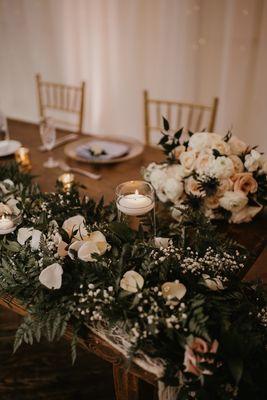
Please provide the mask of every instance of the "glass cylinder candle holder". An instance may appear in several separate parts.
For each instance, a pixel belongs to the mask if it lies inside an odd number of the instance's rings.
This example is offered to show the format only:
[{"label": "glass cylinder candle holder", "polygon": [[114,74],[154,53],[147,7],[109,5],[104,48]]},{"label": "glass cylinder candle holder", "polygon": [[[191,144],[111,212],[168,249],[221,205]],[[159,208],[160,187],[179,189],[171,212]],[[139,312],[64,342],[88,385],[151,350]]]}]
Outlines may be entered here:
[{"label": "glass cylinder candle holder", "polygon": [[58,179],[58,183],[59,181],[62,185],[63,191],[67,192],[70,191],[74,184],[75,179],[74,178],[74,174],[70,173],[65,173],[61,175],[60,175]]},{"label": "glass cylinder candle holder", "polygon": [[30,151],[28,148],[24,147],[20,147],[15,153],[15,159],[19,166],[19,169],[24,172],[26,172],[30,171],[32,167],[30,157]]},{"label": "glass cylinder candle holder", "polygon": [[155,195],[153,187],[148,182],[135,180],[137,181],[130,181],[120,184],[116,189],[116,204],[118,211],[118,218],[120,222],[127,223],[132,229],[136,230],[143,229],[143,231],[152,231],[152,235],[156,235],[155,208]]}]

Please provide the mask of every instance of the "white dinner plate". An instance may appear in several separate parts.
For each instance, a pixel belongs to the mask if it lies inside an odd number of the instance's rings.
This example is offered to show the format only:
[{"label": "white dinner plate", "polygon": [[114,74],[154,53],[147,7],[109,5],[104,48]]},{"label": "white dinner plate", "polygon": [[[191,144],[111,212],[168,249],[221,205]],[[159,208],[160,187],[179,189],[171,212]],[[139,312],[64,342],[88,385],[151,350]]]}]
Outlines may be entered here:
[{"label": "white dinner plate", "polygon": [[[97,138],[88,136],[88,138],[84,138],[71,143],[67,144],[64,149],[65,154],[70,158],[84,163],[99,164],[107,164],[123,162],[138,156],[142,153],[144,149],[144,145],[133,139],[125,138],[122,139],[121,137],[117,138],[114,136],[102,136],[98,135]],[[77,149],[83,145],[96,141],[102,141],[106,142],[107,141],[113,142],[115,144],[121,144],[127,147],[128,151],[124,156],[123,154],[119,157],[108,159],[102,159],[98,158],[92,159],[84,158],[77,154]]]},{"label": "white dinner plate", "polygon": [[8,156],[14,154],[17,149],[21,147],[22,144],[18,141],[14,140],[2,140],[4,141],[0,141],[0,157],[3,157]]}]

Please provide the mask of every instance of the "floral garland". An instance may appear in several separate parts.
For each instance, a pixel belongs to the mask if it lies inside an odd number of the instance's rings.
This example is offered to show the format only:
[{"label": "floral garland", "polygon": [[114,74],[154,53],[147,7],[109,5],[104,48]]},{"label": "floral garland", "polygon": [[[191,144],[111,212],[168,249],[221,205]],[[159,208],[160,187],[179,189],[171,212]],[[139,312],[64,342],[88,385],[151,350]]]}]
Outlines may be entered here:
[{"label": "floral garland", "polygon": [[168,237],[154,239],[141,232],[132,231],[129,227],[116,221],[116,212],[113,205],[104,206],[102,201],[98,204],[87,198],[80,200],[76,189],[64,194],[60,187],[53,193],[41,193],[36,186],[30,184],[28,175],[18,175],[14,167],[11,172],[6,166],[5,173],[0,173],[0,198],[4,201],[3,181],[8,177],[19,201],[24,222],[16,231],[0,237],[0,291],[14,296],[27,308],[28,314],[16,334],[14,348],[17,349],[23,341],[30,344],[44,336],[50,341],[60,339],[69,323],[75,333],[72,345],[72,354],[75,358],[75,339],[85,325],[111,332],[115,330],[127,338],[129,359],[142,351],[152,359],[162,359],[164,364],[164,375],[160,378],[166,385],[178,387],[174,399],[244,399],[253,397],[259,400],[266,399],[267,389],[266,371],[267,307],[265,296],[261,286],[254,283],[242,283],[238,277],[249,258],[246,250],[232,241],[217,234],[210,222],[198,211],[189,211],[179,223],[171,224],[161,222],[162,232],[168,233]]},{"label": "floral garland", "polygon": [[167,157],[167,161],[160,164],[152,163],[144,170],[145,179],[153,185],[160,201],[171,206],[173,218],[179,218],[181,206],[200,207],[209,219],[225,219],[232,223],[250,222],[262,209],[267,203],[267,161],[255,147],[251,147],[230,133],[223,137],[216,133],[201,132],[193,134],[189,131],[189,137],[185,139],[182,128],[174,134],[170,133],[168,121],[164,119],[165,130],[160,143]]}]

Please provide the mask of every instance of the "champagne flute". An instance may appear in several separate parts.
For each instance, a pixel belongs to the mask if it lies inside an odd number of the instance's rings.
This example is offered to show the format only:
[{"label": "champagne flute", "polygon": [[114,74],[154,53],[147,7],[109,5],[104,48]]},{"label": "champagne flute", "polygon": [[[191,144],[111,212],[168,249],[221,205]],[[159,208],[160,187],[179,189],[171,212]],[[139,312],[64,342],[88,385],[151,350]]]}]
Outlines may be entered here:
[{"label": "champagne flute", "polygon": [[55,144],[56,138],[56,131],[52,118],[47,118],[40,122],[40,134],[42,142],[46,150],[50,152],[50,154],[47,161],[44,162],[43,166],[46,168],[56,168],[58,165],[58,161],[54,159],[53,158],[51,152],[51,151]]},{"label": "champagne flute", "polygon": [[7,122],[7,119],[4,113],[0,110],[0,140],[3,141],[8,141],[9,139],[9,134]]}]

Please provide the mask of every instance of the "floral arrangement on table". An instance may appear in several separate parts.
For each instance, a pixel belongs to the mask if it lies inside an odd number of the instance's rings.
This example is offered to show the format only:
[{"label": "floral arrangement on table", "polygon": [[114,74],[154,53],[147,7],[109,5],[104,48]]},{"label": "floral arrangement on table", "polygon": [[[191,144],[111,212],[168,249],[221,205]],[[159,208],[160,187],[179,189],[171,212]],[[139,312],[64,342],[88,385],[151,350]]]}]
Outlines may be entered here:
[{"label": "floral arrangement on table", "polygon": [[[97,204],[89,198],[80,199],[77,191],[64,192],[59,188],[55,193],[43,193],[24,179],[24,184],[15,182],[16,170],[12,181],[21,191],[20,199],[23,222],[15,232],[0,237],[0,293],[14,296],[27,308],[28,314],[17,331],[14,346],[15,351],[23,342],[30,344],[44,337],[51,341],[62,337],[69,323],[73,330],[72,354],[75,359],[75,345],[77,337],[85,326],[101,332],[117,345],[119,341],[130,360],[143,355],[160,368],[159,379],[173,388],[173,399],[218,399],[225,400],[254,398],[258,400],[266,399],[267,387],[267,303],[262,287],[258,284],[241,282],[239,276],[249,259],[246,250],[233,241],[218,234],[208,219],[198,210],[189,209],[178,223],[169,224],[162,221],[160,228],[166,237],[151,238],[148,234],[131,230],[128,226],[117,222],[114,204],[103,206],[103,199]],[[6,175],[12,180],[11,175],[6,167]],[[6,179],[0,171],[0,179]]]},{"label": "floral arrangement on table", "polygon": [[225,219],[232,223],[250,222],[262,209],[267,203],[267,161],[256,147],[251,147],[229,132],[223,137],[217,133],[199,132],[193,134],[191,131],[185,139],[182,129],[173,134],[170,131],[168,122],[165,118],[163,135],[159,143],[162,147],[167,157],[165,163],[151,163],[143,172],[145,179],[152,184],[160,201],[171,207],[173,218],[179,218],[181,209],[187,206],[201,208],[207,217],[211,219]]}]

